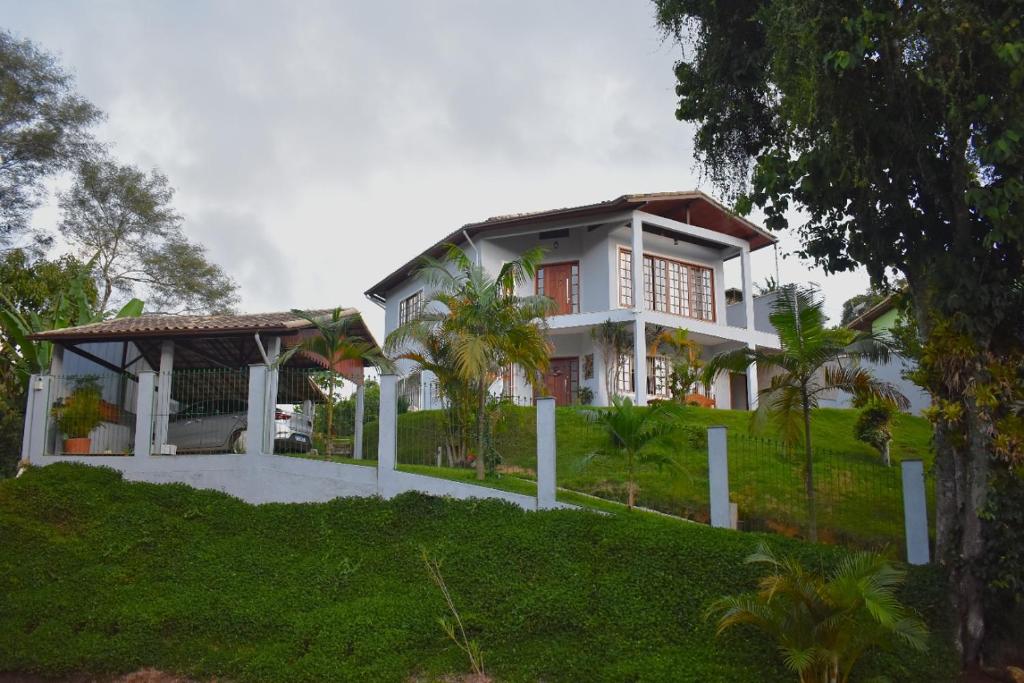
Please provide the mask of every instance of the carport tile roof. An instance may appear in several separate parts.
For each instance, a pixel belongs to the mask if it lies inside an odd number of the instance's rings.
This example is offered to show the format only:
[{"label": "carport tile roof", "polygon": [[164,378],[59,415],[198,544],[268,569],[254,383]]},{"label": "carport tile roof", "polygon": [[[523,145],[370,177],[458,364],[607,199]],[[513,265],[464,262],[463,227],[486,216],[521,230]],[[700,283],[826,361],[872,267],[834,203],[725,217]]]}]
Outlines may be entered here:
[{"label": "carport tile roof", "polygon": [[[237,332],[291,332],[312,326],[308,321],[291,312],[279,312],[229,315],[143,315],[138,317],[114,319],[91,324],[48,331],[35,334],[33,338],[43,340],[105,338],[160,335],[173,336],[198,336],[211,333],[218,334]],[[307,312],[317,316],[330,316],[332,309],[319,309]],[[360,314],[356,308],[346,308],[341,310],[345,317]]]}]

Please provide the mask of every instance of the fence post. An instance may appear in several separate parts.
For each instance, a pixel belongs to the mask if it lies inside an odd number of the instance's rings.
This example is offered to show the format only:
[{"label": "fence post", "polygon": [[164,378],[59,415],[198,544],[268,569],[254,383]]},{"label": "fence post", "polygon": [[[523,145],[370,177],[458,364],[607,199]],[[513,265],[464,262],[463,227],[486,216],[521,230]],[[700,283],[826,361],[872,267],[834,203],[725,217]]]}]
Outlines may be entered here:
[{"label": "fence post", "polygon": [[266,401],[267,397],[267,366],[262,364],[249,365],[248,405],[247,409],[246,442],[246,455],[255,455],[262,454],[264,450],[264,439],[267,421]]},{"label": "fence post", "polygon": [[156,374],[151,371],[143,371],[138,373],[135,437],[133,455],[137,457],[148,457],[152,455],[154,391]]},{"label": "fence post", "polygon": [[387,499],[392,493],[388,485],[395,467],[396,459],[397,435],[397,395],[396,390],[397,376],[390,374],[382,374],[380,378],[380,389],[378,451],[378,492]]},{"label": "fence post", "polygon": [[727,429],[723,426],[710,426],[707,433],[708,439],[709,490],[711,526],[718,528],[732,528],[729,495],[727,445]]},{"label": "fence post", "polygon": [[48,417],[48,408],[51,380],[51,376],[32,374],[29,381],[29,390],[26,405],[26,410],[22,444],[21,458],[30,462],[32,459],[46,454],[46,445]]},{"label": "fence post", "polygon": [[554,397],[543,397],[536,400],[537,466],[537,509],[551,509],[556,507],[556,424],[555,401]]},{"label": "fence post", "polygon": [[356,459],[363,459],[363,439],[365,404],[365,382],[361,382],[357,385],[355,401],[355,420],[353,436],[353,451],[352,456]]},{"label": "fence post", "polygon": [[906,460],[901,463],[907,563],[913,565],[921,565],[928,564],[930,560],[927,509],[923,464],[921,460]]}]

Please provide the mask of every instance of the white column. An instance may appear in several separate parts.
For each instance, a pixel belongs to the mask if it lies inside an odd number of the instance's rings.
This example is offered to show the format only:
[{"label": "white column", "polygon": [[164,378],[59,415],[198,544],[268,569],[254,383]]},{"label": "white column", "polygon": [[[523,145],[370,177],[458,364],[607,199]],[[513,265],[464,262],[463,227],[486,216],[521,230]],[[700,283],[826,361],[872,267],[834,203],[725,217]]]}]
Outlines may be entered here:
[{"label": "white column", "polygon": [[731,528],[731,516],[729,496],[727,446],[727,429],[723,426],[713,426],[708,428],[709,493],[711,526],[719,528]]},{"label": "white column", "polygon": [[751,265],[749,244],[742,247],[740,255],[741,263],[743,301],[745,310],[746,329],[753,331],[755,328],[752,275],[751,274]]},{"label": "white column", "polygon": [[137,457],[149,457],[152,453],[153,429],[154,388],[156,381],[156,373],[149,371],[143,371],[138,374],[135,437],[133,454]]},{"label": "white column", "polygon": [[279,369],[276,362],[280,354],[281,346],[281,337],[271,337],[266,340],[266,352],[269,363],[267,367],[266,396],[265,404],[266,411],[263,443],[265,447],[265,452],[273,454],[274,450],[274,441],[276,437],[276,427],[274,417],[276,410],[276,403],[278,391]]},{"label": "white column", "polygon": [[174,342],[167,340],[162,343],[161,350],[159,373],[157,380],[156,417],[154,431],[154,438],[153,451],[159,454],[166,443],[167,437],[170,408],[174,352]]},{"label": "white column", "polygon": [[359,459],[363,459],[363,436],[365,401],[365,379],[357,385],[355,400],[355,416],[353,446],[353,457]]},{"label": "white column", "polygon": [[[746,375],[747,381],[747,401],[749,410],[756,410],[758,406],[759,390],[759,382],[757,372],[757,365],[755,361],[748,366]],[[749,344],[748,348],[752,351],[756,349],[755,344]]]},{"label": "white column", "polygon": [[30,462],[34,459],[46,454],[46,442],[49,413],[51,380],[49,376],[32,374],[29,380],[29,389],[27,398],[21,457]]},{"label": "white column", "polygon": [[645,318],[639,312],[634,322],[634,356],[635,404],[641,406],[647,406],[647,355],[645,325]]},{"label": "white column", "polygon": [[921,460],[906,460],[901,463],[907,560],[908,564],[915,565],[928,564],[930,559],[927,511],[923,465]]},{"label": "white column", "polygon": [[551,509],[556,507],[556,426],[555,399],[551,397],[537,398],[536,407],[537,461],[537,509]]},{"label": "white column", "polygon": [[642,222],[634,211],[632,222],[632,255],[631,259],[633,290],[634,332],[634,361],[635,405],[647,406],[647,392],[646,335],[644,314],[645,302],[645,293],[643,273],[644,254],[643,243],[643,229]]},{"label": "white column", "polygon": [[[597,406],[606,406],[610,405],[611,388],[606,385],[608,364],[611,360],[604,357],[604,351],[595,347],[594,352],[594,375],[597,382],[597,388],[594,403]],[[617,381],[613,376],[612,381]]]},{"label": "white column", "polygon": [[247,413],[246,440],[246,455],[259,455],[265,452],[263,437],[265,433],[267,413],[265,401],[267,394],[267,366],[262,364],[254,364],[249,366],[248,406]]},{"label": "white column", "polygon": [[384,497],[389,497],[391,490],[388,485],[395,468],[397,439],[397,401],[396,388],[397,376],[383,373],[380,377],[380,393],[378,451],[378,492]]}]

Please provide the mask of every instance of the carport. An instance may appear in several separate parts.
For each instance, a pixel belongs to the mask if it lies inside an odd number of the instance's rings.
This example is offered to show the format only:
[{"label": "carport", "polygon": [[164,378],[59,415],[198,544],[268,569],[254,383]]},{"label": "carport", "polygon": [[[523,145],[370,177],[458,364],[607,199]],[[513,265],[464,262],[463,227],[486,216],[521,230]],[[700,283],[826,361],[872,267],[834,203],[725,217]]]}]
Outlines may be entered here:
[{"label": "carport", "polygon": [[[362,453],[362,423],[365,362],[345,361],[330,366],[324,357],[304,351],[293,354],[280,368],[275,362],[283,351],[318,333],[314,324],[292,312],[201,316],[187,315],[145,315],[44,332],[32,338],[54,343],[46,412],[70,390],[61,383],[61,377],[91,375],[102,377],[103,402],[115,407],[125,430],[137,431],[128,415],[146,412],[144,382],[153,381],[152,430],[151,454],[164,453],[172,404],[210,399],[252,400],[254,369],[259,373],[264,392],[261,404],[269,414],[259,421],[265,429],[272,427],[274,406],[278,403],[302,404],[309,415],[313,404],[324,402],[326,397],[318,385],[310,379],[309,371],[330,369],[356,385],[356,415],[353,453]],[[343,309],[342,316],[351,319],[350,335],[378,345],[355,308]],[[332,309],[308,311],[312,318],[330,318]]]}]

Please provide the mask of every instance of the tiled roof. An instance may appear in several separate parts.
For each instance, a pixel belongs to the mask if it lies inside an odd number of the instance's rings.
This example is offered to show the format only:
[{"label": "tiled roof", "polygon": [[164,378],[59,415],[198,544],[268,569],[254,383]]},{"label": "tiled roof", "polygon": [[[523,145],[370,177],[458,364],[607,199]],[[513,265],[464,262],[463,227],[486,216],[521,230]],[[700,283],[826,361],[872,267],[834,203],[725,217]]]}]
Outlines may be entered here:
[{"label": "tiled roof", "polygon": [[[91,324],[37,333],[33,338],[43,340],[121,338],[141,336],[202,336],[206,334],[220,335],[235,332],[290,332],[312,327],[310,322],[289,311],[281,312],[229,315],[147,315],[109,320]],[[330,316],[333,309],[319,309],[310,311],[315,317]],[[360,314],[355,308],[347,308],[342,310],[345,317]]]},{"label": "tiled roof", "polygon": [[463,243],[467,234],[471,237],[489,230],[547,221],[589,219],[600,221],[602,217],[618,212],[639,209],[668,217],[675,211],[688,211],[690,206],[696,207],[693,224],[718,232],[743,238],[749,242],[752,250],[772,245],[778,240],[768,232],[746,219],[733,213],[705,193],[696,190],[622,195],[613,199],[580,206],[494,216],[481,221],[465,224],[428,248],[419,256],[407,262],[365,292],[371,300],[383,301],[387,292],[410,276],[419,264],[423,255],[440,256],[448,243]]}]

